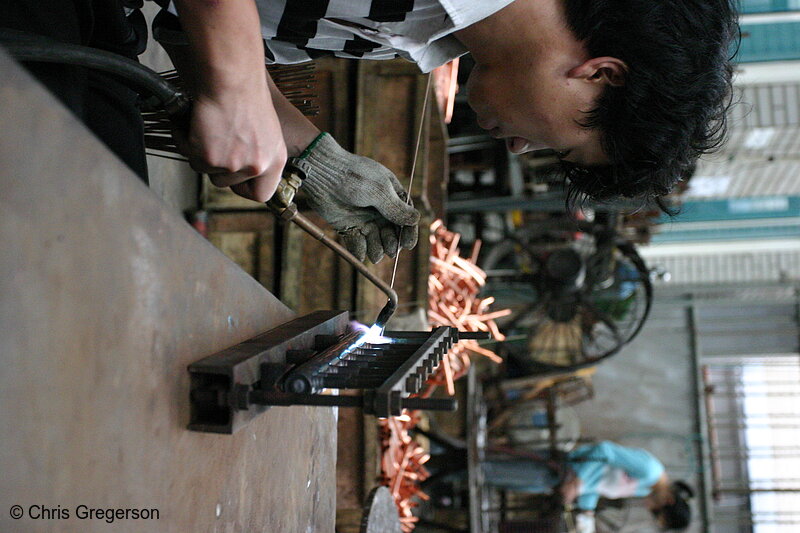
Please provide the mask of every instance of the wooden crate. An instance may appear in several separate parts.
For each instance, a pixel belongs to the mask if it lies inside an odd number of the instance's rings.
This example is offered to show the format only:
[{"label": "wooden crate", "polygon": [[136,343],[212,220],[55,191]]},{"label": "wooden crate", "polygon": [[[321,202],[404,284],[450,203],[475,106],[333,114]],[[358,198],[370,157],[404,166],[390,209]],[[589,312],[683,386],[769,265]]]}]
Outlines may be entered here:
[{"label": "wooden crate", "polygon": [[[293,224],[280,223],[269,211],[250,211],[245,212],[212,212],[209,217],[209,240],[264,286],[279,297],[282,302],[300,314],[322,309],[352,309],[354,270],[326,247]],[[324,222],[314,212],[304,212],[306,216],[321,227],[325,227]],[[332,229],[326,229],[328,235],[336,235]]]}]

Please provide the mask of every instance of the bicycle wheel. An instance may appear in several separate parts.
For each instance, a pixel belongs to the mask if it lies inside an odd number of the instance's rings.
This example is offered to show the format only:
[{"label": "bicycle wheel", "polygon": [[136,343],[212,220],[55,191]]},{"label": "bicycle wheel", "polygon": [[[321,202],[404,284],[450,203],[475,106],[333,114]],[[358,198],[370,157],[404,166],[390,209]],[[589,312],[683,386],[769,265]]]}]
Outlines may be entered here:
[{"label": "bicycle wheel", "polygon": [[[505,353],[527,372],[542,370],[572,370],[592,365],[616,353],[636,336],[646,320],[652,304],[652,287],[647,267],[633,245],[605,226],[586,222],[558,221],[524,229],[497,245],[487,254],[482,266],[487,273],[487,283],[482,295],[495,297],[497,308],[512,308],[512,314],[497,324],[510,337],[504,348]],[[574,290],[567,292],[554,290],[553,262],[563,272],[581,263],[583,270]]]}]

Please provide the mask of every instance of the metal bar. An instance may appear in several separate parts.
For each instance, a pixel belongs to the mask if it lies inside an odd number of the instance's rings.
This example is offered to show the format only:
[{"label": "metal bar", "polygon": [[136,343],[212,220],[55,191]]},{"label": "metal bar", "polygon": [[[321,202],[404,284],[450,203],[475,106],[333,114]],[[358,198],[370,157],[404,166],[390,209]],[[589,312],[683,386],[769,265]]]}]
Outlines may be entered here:
[{"label": "metal bar", "polygon": [[457,400],[453,398],[423,398],[414,397],[410,398],[402,398],[402,407],[408,409],[438,410],[441,411],[454,411],[457,407]]},{"label": "metal bar", "polygon": [[[248,403],[267,406],[286,406],[299,405],[344,407],[365,408],[368,401],[364,396],[303,394],[287,393],[274,391],[252,390],[248,393]],[[447,411],[454,411],[457,407],[457,400],[450,398],[437,399],[423,398],[403,398],[402,403],[402,408]]]},{"label": "metal bar", "polygon": [[794,286],[795,306],[795,324],[797,328],[797,351],[800,352],[800,286]]},{"label": "metal bar", "polygon": [[[772,478],[756,479],[750,479],[751,484],[756,484],[776,481],[797,483],[797,487],[786,487],[789,488],[800,488],[800,478],[782,478],[770,477]],[[725,478],[721,481],[737,482],[740,480],[737,478]],[[796,512],[800,513],[800,509]],[[731,484],[726,485],[731,487]]]},{"label": "metal bar", "polygon": [[744,424],[746,423],[738,424],[716,424],[715,427],[719,429],[725,428],[728,429],[800,429],[800,424]]},{"label": "metal bar", "polygon": [[[702,385],[700,367],[700,358],[701,350],[697,327],[697,322],[695,305],[693,301],[686,307],[686,317],[689,335],[689,345],[692,370],[694,403],[694,423],[695,433],[702,437],[695,444],[695,452],[701,464],[708,449],[708,440],[707,429],[703,421],[705,417],[704,408],[704,394]],[[709,487],[706,470],[704,467],[698,476],[700,497],[699,502],[703,533],[710,533],[709,496],[714,498],[713,487]]]},{"label": "metal bar", "polygon": [[[726,390],[731,387],[748,388],[756,388],[770,385],[777,386],[800,386],[800,381],[796,380],[773,380],[768,378],[759,381],[751,380],[746,381],[737,379],[737,382],[713,382],[713,386]],[[785,371],[781,373],[783,378]]]},{"label": "metal bar", "polygon": [[[749,415],[745,418],[749,421],[754,420],[760,420],[776,418],[777,419],[791,419],[800,418],[800,413],[792,414],[794,413],[757,413],[753,415]],[[742,417],[738,416],[714,416],[714,421],[716,422],[729,420],[734,421],[742,420]]]},{"label": "metal bar", "polygon": [[547,424],[549,431],[548,440],[551,457],[556,457],[559,451],[557,434],[559,426],[556,419],[556,404],[554,387],[552,386],[547,389],[546,402],[546,408]]},{"label": "metal bar", "polygon": [[774,450],[783,451],[800,451],[800,444],[796,445],[790,446],[754,446],[750,447],[730,446],[719,447],[718,450],[721,451],[725,450],[730,451],[770,451]]},{"label": "metal bar", "polygon": [[745,495],[753,493],[800,493],[800,488],[793,488],[789,489],[779,488],[752,488],[748,487],[746,488],[742,488],[722,489],[721,493],[728,494],[741,494]]},{"label": "metal bar", "polygon": [[423,340],[429,337],[431,332],[421,331],[389,331],[385,331],[383,336],[395,339],[416,339]]},{"label": "metal bar", "polygon": [[721,467],[719,455],[718,456],[719,442],[718,435],[714,423],[713,388],[709,382],[710,379],[708,365],[702,366],[702,374],[705,408],[706,429],[708,434],[711,467],[712,495],[717,501],[721,482]]},{"label": "metal bar", "polygon": [[[769,398],[774,397],[779,398],[783,397],[790,398],[796,396],[800,396],[800,386],[797,391],[787,390],[776,390],[776,388],[766,388],[754,389],[750,388],[744,389],[745,388],[737,389],[731,388],[721,393],[714,394],[715,397],[723,400],[730,399],[747,397],[764,398]],[[759,416],[770,415],[769,411],[762,411],[759,413],[754,413],[755,416]],[[721,411],[720,416],[724,416],[729,413]]]},{"label": "metal bar", "polygon": [[398,385],[404,382],[405,378],[413,371],[414,371],[422,359],[433,351],[441,341],[449,337],[451,328],[447,327],[439,327],[432,332],[427,341],[420,346],[408,360],[395,371],[377,391],[378,394],[387,394]]},{"label": "metal bar", "polygon": [[746,451],[737,454],[735,453],[730,454],[724,453],[719,454],[719,459],[734,459],[738,458],[745,459],[783,459],[796,458],[800,457],[800,449],[795,453],[791,454],[785,453],[778,454],[760,453],[753,454]]},{"label": "metal bar", "polygon": [[317,376],[328,368],[332,362],[341,357],[347,348],[353,344],[366,333],[358,331],[344,335],[339,342],[328,348],[322,351],[308,361],[300,365],[289,373],[285,380],[285,387],[288,392],[300,394],[309,393],[316,390],[319,386]]},{"label": "metal bar", "polygon": [[260,405],[273,406],[309,405],[322,406],[355,407],[363,407],[363,396],[343,396],[284,393],[271,391],[253,390],[248,393],[248,399],[250,403]]},{"label": "metal bar", "polygon": [[722,524],[733,524],[741,526],[750,526],[762,524],[789,525],[800,524],[800,520],[767,520],[747,521],[743,522],[735,518],[737,517],[727,517],[723,518],[715,518],[715,523]]}]

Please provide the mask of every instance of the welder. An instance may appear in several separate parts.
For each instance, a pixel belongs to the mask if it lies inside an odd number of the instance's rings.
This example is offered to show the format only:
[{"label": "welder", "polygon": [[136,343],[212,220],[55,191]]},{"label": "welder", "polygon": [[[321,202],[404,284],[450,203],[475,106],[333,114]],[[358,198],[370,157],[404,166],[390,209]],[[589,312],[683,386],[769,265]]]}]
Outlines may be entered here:
[{"label": "welder", "polygon": [[[408,205],[394,175],[378,163],[347,152],[329,135],[319,131],[282,97],[264,71],[264,63],[299,63],[327,54],[360,59],[404,58],[416,62],[424,73],[468,51],[476,62],[467,84],[468,100],[477,114],[478,124],[516,153],[548,148],[556,152],[569,185],[568,196],[582,195],[600,200],[625,196],[658,203],[687,172],[699,156],[722,143],[731,84],[730,43],[737,33],[733,0],[716,0],[704,2],[632,0],[624,2],[600,0],[400,0],[287,0],[279,3],[268,0],[165,0],[154,34],[169,50],[183,78],[191,84],[195,102],[188,133],[177,140],[195,170],[207,173],[217,186],[229,186],[240,195],[263,203],[273,195],[288,156],[301,156],[312,167],[303,186],[312,206],[342,235],[344,243],[360,258],[367,256],[374,262],[395,251],[398,234],[405,248],[414,246],[418,213]],[[41,8],[63,2],[5,1],[0,25],[16,27],[18,13],[31,14],[44,30],[59,34],[61,10],[68,9],[75,23],[69,38],[102,35],[98,5],[135,8],[133,0],[72,0],[62,9]]]}]

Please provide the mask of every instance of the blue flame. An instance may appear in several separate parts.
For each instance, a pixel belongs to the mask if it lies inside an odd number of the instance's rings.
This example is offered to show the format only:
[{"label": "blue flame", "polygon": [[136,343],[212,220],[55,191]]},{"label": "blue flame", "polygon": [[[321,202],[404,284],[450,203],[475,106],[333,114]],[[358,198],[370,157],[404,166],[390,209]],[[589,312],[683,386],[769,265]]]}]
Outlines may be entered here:
[{"label": "blue flame", "polygon": [[360,337],[343,352],[343,355],[349,353],[365,344],[380,344],[391,343],[392,339],[382,336],[382,327],[376,324],[368,328],[364,325],[357,323],[353,323],[354,329],[365,331],[365,333]]},{"label": "blue flame", "polygon": [[392,340],[382,335],[383,331],[383,327],[377,324],[370,327],[366,334],[362,338],[363,343],[377,344],[384,343],[388,343]]}]

